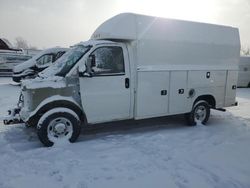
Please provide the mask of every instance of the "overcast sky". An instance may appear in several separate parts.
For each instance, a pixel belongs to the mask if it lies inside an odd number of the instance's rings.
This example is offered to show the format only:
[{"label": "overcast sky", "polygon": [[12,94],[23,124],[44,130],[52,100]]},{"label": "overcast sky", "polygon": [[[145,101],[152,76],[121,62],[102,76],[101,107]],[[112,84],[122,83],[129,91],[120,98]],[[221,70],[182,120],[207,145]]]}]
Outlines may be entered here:
[{"label": "overcast sky", "polygon": [[126,12],[131,12],[156,16],[204,22],[227,25],[239,28],[242,45],[250,47],[250,0],[0,0],[0,37],[7,38],[10,42],[14,43],[16,37],[21,37],[25,39],[29,45],[35,46],[39,48],[45,48],[57,46],[66,47],[82,41],[88,40],[95,29],[105,20],[119,13]]}]

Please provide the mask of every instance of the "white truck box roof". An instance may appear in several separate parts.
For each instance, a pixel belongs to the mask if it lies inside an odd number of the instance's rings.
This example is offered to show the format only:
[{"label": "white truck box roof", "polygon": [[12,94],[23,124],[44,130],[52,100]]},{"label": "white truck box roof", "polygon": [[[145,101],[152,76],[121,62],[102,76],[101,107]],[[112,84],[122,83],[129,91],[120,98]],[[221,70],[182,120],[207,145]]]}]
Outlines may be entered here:
[{"label": "white truck box roof", "polygon": [[91,39],[124,40],[132,41],[132,45],[136,45],[137,66],[140,67],[149,68],[170,65],[176,67],[185,65],[197,67],[196,65],[222,67],[229,66],[233,69],[237,69],[240,53],[240,45],[239,32],[237,28],[230,27],[211,24],[194,22],[154,17],[129,13],[123,13],[113,17],[100,25],[92,35]]}]

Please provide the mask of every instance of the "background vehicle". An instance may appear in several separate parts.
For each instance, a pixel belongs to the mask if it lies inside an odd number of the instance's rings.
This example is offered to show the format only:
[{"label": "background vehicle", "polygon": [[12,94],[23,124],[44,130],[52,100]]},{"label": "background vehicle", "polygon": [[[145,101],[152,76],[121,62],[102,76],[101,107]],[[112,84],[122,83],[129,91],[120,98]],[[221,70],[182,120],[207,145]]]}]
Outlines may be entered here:
[{"label": "background vehicle", "polygon": [[14,66],[31,58],[33,56],[25,54],[22,49],[14,49],[7,39],[0,38],[0,76],[11,76],[12,74],[12,70]]},{"label": "background vehicle", "polygon": [[18,107],[10,112],[10,117],[5,119],[5,124],[21,120],[30,126],[37,126],[38,136],[41,142],[46,146],[50,146],[59,141],[64,140],[75,141],[80,134],[81,126],[112,121],[131,119],[140,119],[179,114],[185,114],[190,125],[201,123],[205,124],[209,118],[211,108],[220,110],[224,107],[235,106],[236,88],[238,73],[238,64],[240,52],[240,42],[238,29],[230,27],[208,24],[160,18],[127,13],[118,15],[108,20],[98,27],[89,41],[81,43],[72,48],[54,64],[39,74],[40,77],[33,80],[27,80],[22,83],[22,92],[19,102]]},{"label": "background vehicle", "polygon": [[27,78],[31,78],[35,77],[38,73],[45,69],[49,66],[64,54],[68,49],[66,48],[61,48],[55,47],[57,48],[53,48],[47,49],[39,53],[35,56],[27,61],[22,63],[18,65],[13,68],[13,81],[18,82],[20,82],[21,79]]},{"label": "background vehicle", "polygon": [[240,87],[250,87],[250,56],[242,56],[240,57],[239,66],[238,82],[237,86]]}]

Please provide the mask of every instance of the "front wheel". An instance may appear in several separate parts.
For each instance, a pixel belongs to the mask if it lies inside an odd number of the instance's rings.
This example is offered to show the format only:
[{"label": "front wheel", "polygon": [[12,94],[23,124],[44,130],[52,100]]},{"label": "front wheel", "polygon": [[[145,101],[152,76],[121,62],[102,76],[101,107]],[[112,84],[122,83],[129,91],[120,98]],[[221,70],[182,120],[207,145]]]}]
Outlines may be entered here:
[{"label": "front wheel", "polygon": [[198,123],[206,124],[209,118],[210,114],[210,108],[209,104],[205,101],[201,100],[201,101],[196,102],[193,107],[192,111],[190,113],[186,114],[186,117],[188,125],[194,126],[195,125]]},{"label": "front wheel", "polygon": [[65,108],[54,108],[54,109],[47,111],[40,119],[37,125],[37,133],[40,140],[44,145],[48,147],[52,146],[56,143],[59,143],[64,141],[75,142],[79,136],[81,129],[81,124],[78,115],[73,111],[69,109]]}]

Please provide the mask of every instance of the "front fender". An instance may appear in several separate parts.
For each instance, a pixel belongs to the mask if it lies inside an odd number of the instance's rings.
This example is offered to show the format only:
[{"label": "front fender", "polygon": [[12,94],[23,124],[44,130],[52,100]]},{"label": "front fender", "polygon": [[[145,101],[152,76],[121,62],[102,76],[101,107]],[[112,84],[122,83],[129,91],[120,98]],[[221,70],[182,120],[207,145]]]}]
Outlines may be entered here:
[{"label": "front fender", "polygon": [[55,96],[48,98],[41,102],[38,106],[30,115],[27,119],[27,124],[31,126],[36,126],[39,120],[43,114],[49,110],[54,109],[52,108],[63,107],[68,108],[74,111],[79,117],[82,123],[87,123],[86,115],[81,107],[72,97],[58,96]]}]

